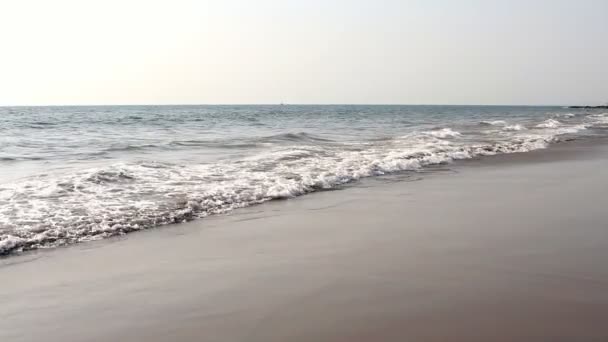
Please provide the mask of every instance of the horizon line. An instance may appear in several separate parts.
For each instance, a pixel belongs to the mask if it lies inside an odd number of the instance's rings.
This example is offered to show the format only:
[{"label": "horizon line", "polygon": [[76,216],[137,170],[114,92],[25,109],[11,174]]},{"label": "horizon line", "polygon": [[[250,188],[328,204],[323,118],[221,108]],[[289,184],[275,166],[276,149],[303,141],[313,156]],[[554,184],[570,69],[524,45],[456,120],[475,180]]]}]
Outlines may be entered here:
[{"label": "horizon line", "polygon": [[175,104],[168,103],[166,104],[49,104],[27,105],[0,105],[0,108],[19,107],[118,107],[157,106],[243,106],[472,106],[521,107],[560,107],[579,106],[580,104],[499,104],[427,104],[423,103],[417,104],[395,103],[231,103],[173,103]]}]

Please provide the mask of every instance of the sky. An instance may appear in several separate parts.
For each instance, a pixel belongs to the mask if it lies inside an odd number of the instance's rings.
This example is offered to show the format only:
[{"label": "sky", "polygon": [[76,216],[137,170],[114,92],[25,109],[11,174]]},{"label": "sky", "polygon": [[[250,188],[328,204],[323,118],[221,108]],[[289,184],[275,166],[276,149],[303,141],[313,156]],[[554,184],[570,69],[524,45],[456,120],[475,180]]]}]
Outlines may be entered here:
[{"label": "sky", "polygon": [[196,0],[52,0],[0,0],[0,105],[182,104],[270,104],[274,103],[313,104],[506,104],[541,105],[598,104],[608,101],[608,1],[604,0],[496,0],[349,0]]}]

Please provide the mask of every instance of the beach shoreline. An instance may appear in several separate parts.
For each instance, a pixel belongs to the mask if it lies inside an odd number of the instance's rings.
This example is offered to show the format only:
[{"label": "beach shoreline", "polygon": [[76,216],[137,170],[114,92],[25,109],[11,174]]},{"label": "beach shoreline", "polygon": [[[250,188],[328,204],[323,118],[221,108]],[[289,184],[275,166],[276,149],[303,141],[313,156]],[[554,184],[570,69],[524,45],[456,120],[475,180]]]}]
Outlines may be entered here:
[{"label": "beach shoreline", "polygon": [[602,340],[608,338],[602,317],[608,317],[608,270],[603,264],[608,246],[604,200],[608,185],[603,173],[608,165],[608,149],[605,144],[559,143],[546,150],[490,157],[450,165],[448,176],[431,170],[404,180],[396,176],[366,179],[340,191],[321,192],[284,201],[274,201],[199,220],[111,239],[9,257],[0,262],[0,339],[15,341],[97,341],[118,340],[141,341],[375,341],[501,341],[530,340],[541,341]]},{"label": "beach shoreline", "polygon": [[[545,148],[563,141],[592,139],[605,136],[608,114],[560,107],[483,106],[367,106],[363,105],[313,106],[207,106],[65,107],[57,110],[45,107],[0,108],[0,115],[5,118],[5,146],[0,157],[0,256],[24,251],[49,248],[118,236],[155,227],[194,220],[269,201],[296,197],[324,190],[337,189],[370,177],[423,173],[428,169],[441,169],[448,163],[494,155],[527,152]],[[83,136],[73,135],[73,131],[84,132]]]}]

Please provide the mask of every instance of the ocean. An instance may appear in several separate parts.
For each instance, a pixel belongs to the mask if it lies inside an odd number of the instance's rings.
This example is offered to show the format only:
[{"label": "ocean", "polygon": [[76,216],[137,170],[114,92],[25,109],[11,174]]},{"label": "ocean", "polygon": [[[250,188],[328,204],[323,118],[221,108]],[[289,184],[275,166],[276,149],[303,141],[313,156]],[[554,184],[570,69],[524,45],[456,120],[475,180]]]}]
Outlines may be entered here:
[{"label": "ocean", "polygon": [[227,106],[138,106],[0,107],[0,255],[106,238],[140,230],[197,219],[276,199],[287,199],[319,191],[339,189],[367,177],[379,177],[397,174],[416,174],[436,165],[448,166],[456,161],[507,153],[521,153],[546,148],[556,143],[605,137],[608,133],[608,113],[604,110],[550,107],[465,106],[256,105]]}]

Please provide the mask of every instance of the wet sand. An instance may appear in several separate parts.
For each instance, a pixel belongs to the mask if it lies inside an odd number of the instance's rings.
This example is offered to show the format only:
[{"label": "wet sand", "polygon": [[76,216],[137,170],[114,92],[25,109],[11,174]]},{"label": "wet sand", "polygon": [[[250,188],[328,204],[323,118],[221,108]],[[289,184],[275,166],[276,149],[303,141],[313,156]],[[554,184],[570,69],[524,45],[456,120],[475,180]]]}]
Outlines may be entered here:
[{"label": "wet sand", "polygon": [[608,193],[608,149],[605,145],[561,144],[550,150],[461,163],[445,170],[422,174],[420,178],[387,177],[368,180],[344,190],[318,193],[291,200],[273,202],[190,223],[138,233],[119,238],[0,259],[0,341],[418,341],[608,341],[608,265],[608,211],[605,204]]}]

